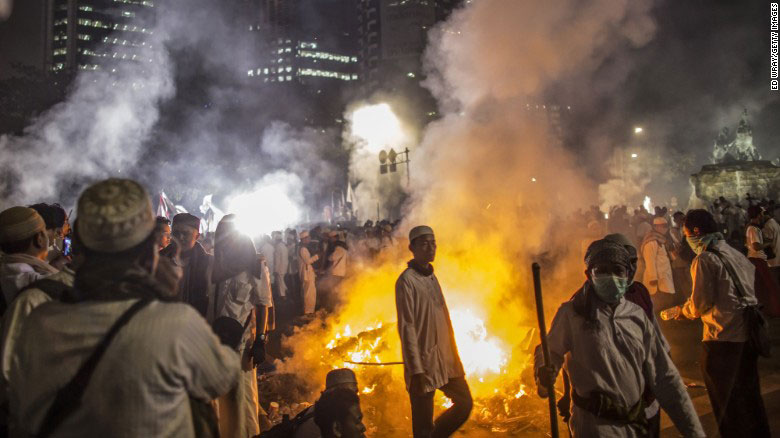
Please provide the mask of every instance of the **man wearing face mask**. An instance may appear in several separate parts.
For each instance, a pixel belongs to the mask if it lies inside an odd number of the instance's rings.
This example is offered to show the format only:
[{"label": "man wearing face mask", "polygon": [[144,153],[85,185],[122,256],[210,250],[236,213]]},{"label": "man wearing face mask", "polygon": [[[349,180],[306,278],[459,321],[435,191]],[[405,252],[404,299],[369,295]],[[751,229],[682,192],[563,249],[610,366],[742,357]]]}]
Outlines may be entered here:
[{"label": "man wearing face mask", "polygon": [[555,316],[547,336],[552,362],[550,367],[544,366],[540,345],[535,350],[535,372],[540,396],[547,398],[546,384],[554,382],[560,368],[565,364],[570,376],[574,405],[569,426],[574,437],[642,437],[647,435],[649,427],[642,395],[648,387],[682,434],[687,437],[704,437],[704,433],[689,396],[680,376],[665,348],[665,344],[642,308],[624,298],[633,276],[631,256],[624,246],[605,239],[594,242],[588,249],[586,261],[586,282],[573,299],[562,304]]},{"label": "man wearing face mask", "polygon": [[[79,199],[75,235],[84,252],[84,259],[75,276],[75,294],[65,302],[53,301],[39,306],[27,317],[13,352],[8,382],[11,417],[20,428],[20,436],[43,436],[47,430],[57,436],[105,437],[117,435],[139,437],[190,437],[195,436],[191,398],[206,403],[227,392],[236,385],[239,375],[239,356],[227,346],[223,346],[204,319],[189,305],[159,300],[170,295],[175,283],[159,281],[156,276],[160,264],[168,263],[158,257],[155,221],[150,198],[142,186],[132,180],[108,179],[87,188]],[[105,351],[85,379],[75,379],[102,344]],[[120,321],[124,321],[106,345],[106,337]],[[77,400],[66,397],[79,392]]]},{"label": "man wearing face mask", "polygon": [[770,437],[767,415],[761,395],[757,363],[758,354],[748,341],[748,333],[743,309],[743,305],[755,305],[757,301],[754,291],[755,268],[747,258],[727,243],[712,215],[705,210],[690,210],[686,216],[684,231],[690,246],[697,255],[691,266],[693,289],[691,297],[682,307],[682,314],[689,319],[701,318],[703,323],[703,353],[700,361],[707,391],[720,432],[722,437]]}]

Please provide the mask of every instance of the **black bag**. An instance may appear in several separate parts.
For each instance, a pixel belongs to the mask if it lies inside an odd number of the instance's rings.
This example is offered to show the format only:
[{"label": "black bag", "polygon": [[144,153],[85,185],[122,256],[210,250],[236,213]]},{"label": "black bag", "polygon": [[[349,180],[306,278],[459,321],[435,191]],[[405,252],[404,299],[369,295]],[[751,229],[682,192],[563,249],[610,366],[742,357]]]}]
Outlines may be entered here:
[{"label": "black bag", "polygon": [[295,432],[305,423],[314,417],[314,409],[313,406],[302,411],[295,417],[291,420],[286,414],[283,418],[282,422],[278,424],[269,430],[261,433],[262,434],[256,436],[256,438],[292,438],[295,436]]},{"label": "black bag", "polygon": [[[768,333],[768,322],[760,310],[761,305],[749,305],[745,304],[744,315],[745,321],[748,331],[749,342],[759,355],[767,358],[771,357],[771,344]],[[725,260],[720,252],[710,246],[706,250],[716,255],[720,259],[732,280],[735,285],[739,298],[744,299],[747,295],[744,290],[744,286],[740,281],[733,267]]]}]

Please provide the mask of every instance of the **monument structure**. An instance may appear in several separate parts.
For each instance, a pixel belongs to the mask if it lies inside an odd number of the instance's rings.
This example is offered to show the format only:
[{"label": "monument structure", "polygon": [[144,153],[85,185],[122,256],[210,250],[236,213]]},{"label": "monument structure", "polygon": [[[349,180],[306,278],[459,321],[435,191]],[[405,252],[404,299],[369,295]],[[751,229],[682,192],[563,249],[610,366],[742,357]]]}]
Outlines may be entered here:
[{"label": "monument structure", "polygon": [[745,109],[738,124],[735,137],[732,141],[728,128],[724,127],[715,140],[712,158],[713,164],[706,165],[697,173],[692,175],[690,180],[693,187],[691,206],[701,205],[703,203],[711,203],[722,196],[733,202],[745,201],[748,196],[759,199],[766,197],[776,199],[780,198],[780,167],[767,160],[763,160],[755,145],[752,136],[753,130],[748,120],[748,113]]}]

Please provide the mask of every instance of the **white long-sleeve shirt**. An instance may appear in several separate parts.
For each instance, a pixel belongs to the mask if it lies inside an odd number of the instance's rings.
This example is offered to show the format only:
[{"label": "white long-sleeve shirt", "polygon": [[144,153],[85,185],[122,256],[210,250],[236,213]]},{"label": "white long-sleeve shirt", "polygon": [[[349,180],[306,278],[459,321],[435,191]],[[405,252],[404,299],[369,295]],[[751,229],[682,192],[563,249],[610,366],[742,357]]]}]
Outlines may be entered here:
[{"label": "white long-sleeve shirt", "polygon": [[[585,319],[576,313],[572,301],[562,303],[552,322],[547,338],[552,361],[557,373],[565,362],[571,381],[573,390],[583,397],[589,397],[591,392],[598,390],[612,395],[627,408],[638,403],[646,385],[650,387],[660,404],[683,435],[687,437],[705,437],[704,432],[687,391],[678,372],[665,349],[663,343],[642,308],[622,298],[615,308],[603,303],[596,312],[600,327],[597,331],[586,326]],[[637,437],[636,431],[630,426],[617,424],[600,419],[573,404],[570,424],[575,437]],[[535,369],[545,364],[539,345],[535,352]]]},{"label": "white long-sleeve shirt", "polygon": [[743,342],[748,339],[744,320],[742,302],[752,305],[757,303],[754,290],[755,267],[746,257],[722,240],[713,243],[714,248],[718,250],[734,269],[747,295],[744,300],[740,300],[732,279],[722,262],[715,254],[705,251],[693,260],[691,268],[693,287],[691,296],[682,309],[685,316],[691,319],[701,318],[703,323],[703,341],[720,341]]},{"label": "white long-sleeve shirt", "polygon": [[341,277],[345,277],[347,268],[348,252],[344,247],[340,246],[336,246],[333,251],[329,257],[330,266],[328,270],[330,275]]},{"label": "white long-sleeve shirt", "polygon": [[396,283],[396,304],[398,319],[398,328],[401,341],[406,385],[410,389],[411,377],[416,374],[426,375],[425,391],[429,392],[444,386],[451,378],[462,377],[465,373],[456,346],[448,309],[438,281],[434,273],[427,276],[409,267],[401,275]]},{"label": "white long-sleeve shirt", "polygon": [[757,242],[760,246],[764,244],[762,233],[760,229],[754,225],[749,225],[746,230],[746,235],[747,257],[750,258],[755,258],[765,260],[767,260],[767,256],[763,250],[758,250],[758,251],[753,248],[753,244]]},{"label": "white long-sleeve shirt", "polygon": [[645,263],[645,269],[642,282],[648,289],[651,294],[661,292],[673,294],[675,293],[671,263],[665,245],[661,245],[655,240],[651,240],[642,245],[642,253]]},{"label": "white long-sleeve shirt", "polygon": [[301,245],[299,252],[299,271],[303,281],[314,281],[315,272],[312,264],[318,260],[319,260],[319,255],[311,256],[309,250],[305,246]]},{"label": "white long-sleeve shirt", "polygon": [[274,247],[274,251],[273,272],[283,277],[285,275],[288,273],[289,261],[289,257],[287,245],[282,242],[277,242]]},{"label": "white long-sleeve shirt", "polygon": [[[2,392],[5,393],[10,371],[14,348],[21,333],[22,326],[33,310],[44,303],[52,301],[52,297],[40,289],[30,288],[19,294],[11,303],[2,318],[2,332],[0,339],[0,359],[2,371]],[[67,267],[62,270],[45,278],[63,283],[66,287],[73,287],[75,273]]]},{"label": "white long-sleeve shirt", "polygon": [[[152,302],[136,314],[116,335],[97,366],[84,393],[81,406],[59,426],[54,437],[173,437],[190,438],[194,436],[189,396],[205,401],[209,401],[229,391],[238,381],[240,367],[238,354],[220,342],[201,315],[188,304]],[[27,434],[37,433],[57,391],[73,378],[77,370],[121,314],[133,304],[136,300],[109,301],[95,301],[73,304],[54,302],[45,303],[32,312],[25,323],[14,353],[10,376],[10,399],[11,413]]]},{"label": "white long-sleeve shirt", "polygon": [[774,218],[770,218],[765,224],[762,230],[763,232],[763,237],[768,241],[774,242],[773,249],[776,257],[767,261],[769,267],[775,267],[780,266],[780,225]]}]

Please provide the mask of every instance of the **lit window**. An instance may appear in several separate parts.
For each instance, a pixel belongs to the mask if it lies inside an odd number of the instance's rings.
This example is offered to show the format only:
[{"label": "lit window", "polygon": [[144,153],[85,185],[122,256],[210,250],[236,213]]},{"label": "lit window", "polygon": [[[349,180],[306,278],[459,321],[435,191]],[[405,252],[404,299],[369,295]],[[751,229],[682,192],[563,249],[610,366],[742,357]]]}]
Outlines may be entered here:
[{"label": "lit window", "polygon": [[286,80],[289,81],[293,80],[292,79],[292,77],[288,75],[287,77],[286,75]]},{"label": "lit window", "polygon": [[79,6],[79,8],[78,9],[82,11],[89,12],[93,11],[93,8],[90,6]]},{"label": "lit window", "polygon": [[292,68],[291,66],[287,66],[285,70],[287,71],[285,72],[291,72]]},{"label": "lit window", "polygon": [[249,27],[249,31],[253,31],[253,25],[250,25]]},{"label": "lit window", "polygon": [[60,55],[64,55],[67,53],[67,49],[65,48],[58,48],[53,51],[53,55],[56,56]]},{"label": "lit window", "polygon": [[287,53],[290,53],[291,52],[291,48],[288,47],[283,50]]},{"label": "lit window", "polygon": [[269,73],[269,69],[268,68],[264,68],[263,71],[263,73],[267,75]]},{"label": "lit window", "polygon": [[247,74],[249,75],[247,76],[254,76],[254,70],[249,70]]},{"label": "lit window", "polygon": [[278,76],[278,80],[280,81],[284,81],[284,76]]},{"label": "lit window", "polygon": [[137,15],[133,12],[127,11],[123,11],[121,15],[124,17],[132,18],[136,16]]}]

